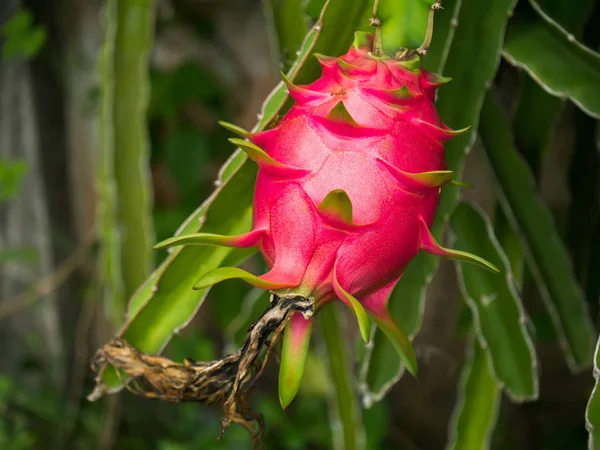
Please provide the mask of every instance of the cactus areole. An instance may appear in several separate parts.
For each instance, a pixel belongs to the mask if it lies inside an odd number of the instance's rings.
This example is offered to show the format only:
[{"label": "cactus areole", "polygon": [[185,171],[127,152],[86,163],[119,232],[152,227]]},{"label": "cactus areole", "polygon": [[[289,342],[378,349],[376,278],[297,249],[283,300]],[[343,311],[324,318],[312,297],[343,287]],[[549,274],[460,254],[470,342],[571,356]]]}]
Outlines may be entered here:
[{"label": "cactus areole", "polygon": [[[223,125],[242,136],[230,141],[244,150],[259,167],[254,194],[253,229],[248,234],[227,237],[202,233],[176,237],[162,243],[160,247],[188,244],[207,244],[240,247],[258,246],[271,270],[259,277],[237,268],[219,268],[203,276],[195,285],[199,289],[226,279],[241,278],[258,287],[270,290],[280,298],[302,297],[313,300],[315,312],[333,300],[341,300],[356,314],[363,339],[369,339],[370,317],[391,340],[408,369],[416,374],[416,360],[410,342],[391,318],[387,305],[391,293],[410,261],[422,250],[435,254],[475,262],[493,269],[489,263],[475,256],[441,247],[429,231],[436,214],[442,187],[453,178],[445,163],[444,142],[457,134],[442,123],[434,105],[435,88],[450,80],[423,70],[417,53],[400,60],[372,54],[372,35],[358,32],[349,52],[339,58],[316,55],[322,67],[322,76],[310,85],[297,86],[284,78],[294,105],[275,128],[256,133],[249,133],[232,125]],[[280,400],[285,407],[295,396],[302,374],[311,332],[312,314],[296,312],[288,323],[284,335],[280,373]]]}]

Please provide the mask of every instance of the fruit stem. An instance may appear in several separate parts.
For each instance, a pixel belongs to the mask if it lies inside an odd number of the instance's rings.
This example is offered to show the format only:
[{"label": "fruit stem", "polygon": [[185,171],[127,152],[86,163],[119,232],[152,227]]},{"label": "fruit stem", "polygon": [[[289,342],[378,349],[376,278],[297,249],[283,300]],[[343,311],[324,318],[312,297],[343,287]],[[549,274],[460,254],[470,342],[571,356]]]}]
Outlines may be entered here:
[{"label": "fruit stem", "polygon": [[428,22],[427,26],[426,35],[424,40],[420,47],[416,51],[417,53],[422,55],[426,54],[432,40],[433,33],[434,19],[435,11],[442,8],[441,1],[438,1],[432,5],[429,12]]},{"label": "fruit stem", "polygon": [[377,11],[379,0],[374,0],[373,11],[373,16],[370,20],[370,25],[375,27],[375,36],[374,36],[372,53],[377,56],[382,56],[383,52],[381,38],[381,30],[380,28],[381,22],[377,16]]}]

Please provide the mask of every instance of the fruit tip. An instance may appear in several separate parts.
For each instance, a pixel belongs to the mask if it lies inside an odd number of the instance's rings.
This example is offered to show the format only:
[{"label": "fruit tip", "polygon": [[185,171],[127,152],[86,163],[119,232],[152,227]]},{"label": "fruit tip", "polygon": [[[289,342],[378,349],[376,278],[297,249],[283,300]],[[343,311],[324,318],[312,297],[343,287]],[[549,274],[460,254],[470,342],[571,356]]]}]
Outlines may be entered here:
[{"label": "fruit tip", "polygon": [[238,126],[225,121],[218,121],[218,124],[227,130],[239,136],[244,138],[248,138],[251,134],[251,133],[244,129]]},{"label": "fruit tip", "polygon": [[279,402],[283,411],[287,410],[286,409],[291,403],[293,399],[293,397],[288,395],[280,389],[278,394]]},{"label": "fruit tip", "polygon": [[464,182],[457,180],[451,180],[450,183],[455,186],[461,188],[470,189],[474,189],[474,185]]}]

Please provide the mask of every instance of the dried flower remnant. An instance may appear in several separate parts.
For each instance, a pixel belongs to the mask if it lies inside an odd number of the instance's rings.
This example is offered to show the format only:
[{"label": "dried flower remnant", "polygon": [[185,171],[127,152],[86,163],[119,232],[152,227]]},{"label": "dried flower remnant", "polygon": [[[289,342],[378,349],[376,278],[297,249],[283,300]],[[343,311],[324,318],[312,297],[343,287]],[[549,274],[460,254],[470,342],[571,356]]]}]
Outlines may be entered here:
[{"label": "dried flower remnant", "polygon": [[[115,338],[98,351],[92,361],[92,369],[99,373],[106,364],[110,364],[133,379],[126,385],[128,390],[134,394],[154,399],[176,403],[183,402],[198,402],[210,405],[222,404],[225,412],[221,424],[221,439],[226,428],[232,423],[238,423],[248,430],[251,435],[255,448],[262,445],[261,438],[264,431],[264,423],[262,415],[251,410],[248,404],[248,398],[262,374],[270,355],[282,332],[294,313],[299,313],[309,319],[314,312],[314,300],[295,296],[286,298],[273,295],[269,306],[258,320],[248,328],[248,333],[239,351],[228,355],[219,360],[206,362],[187,359],[182,363],[177,363],[163,357],[145,354],[130,345],[122,338]],[[101,395],[95,390],[88,399],[95,400]]]}]

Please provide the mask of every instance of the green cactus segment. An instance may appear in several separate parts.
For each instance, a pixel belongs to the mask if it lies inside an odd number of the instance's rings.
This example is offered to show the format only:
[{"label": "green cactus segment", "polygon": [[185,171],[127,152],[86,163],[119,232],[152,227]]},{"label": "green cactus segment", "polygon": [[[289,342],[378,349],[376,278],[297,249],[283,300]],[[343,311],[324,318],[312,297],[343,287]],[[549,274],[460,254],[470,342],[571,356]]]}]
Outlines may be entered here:
[{"label": "green cactus segment", "polygon": [[236,138],[230,138],[229,141],[243,150],[248,156],[252,160],[258,164],[260,168],[269,173],[279,176],[288,177],[301,176],[307,173],[307,171],[278,162],[272,158],[261,148],[247,141]]},{"label": "green cactus segment", "polygon": [[[571,31],[568,31],[543,11],[552,4],[561,2],[545,2],[544,9],[540,7],[539,2],[532,1],[528,2],[538,14],[523,15],[511,21],[506,33],[506,39],[503,54],[507,62],[523,69],[548,93],[554,96],[569,99],[587,114],[595,118],[600,118],[600,97],[598,89],[600,82],[600,55],[579,41]],[[571,9],[585,9],[571,6],[568,2],[563,2]]]},{"label": "green cactus segment", "polygon": [[154,233],[152,221],[152,193],[150,169],[148,162],[150,155],[149,133],[147,125],[147,116],[150,88],[150,78],[148,67],[153,41],[155,25],[155,5],[153,1],[145,0],[117,2],[117,23],[114,59],[113,124],[115,177],[117,184],[118,208],[118,216],[121,241],[121,267],[126,297],[131,296],[152,272],[152,255],[150,250],[154,240]]},{"label": "green cactus segment", "polygon": [[313,319],[305,319],[301,313],[295,313],[286,327],[284,334],[281,352],[281,360],[279,374],[278,390],[280,403],[284,410],[294,399],[298,391],[303,375],[312,331]]},{"label": "green cactus segment", "polygon": [[600,391],[599,387],[600,383],[600,338],[599,338],[596,345],[594,353],[594,365],[592,373],[594,377],[595,382],[586,410],[585,418],[586,422],[586,428],[589,434],[588,443],[588,449],[595,450],[600,449]]},{"label": "green cactus segment", "polygon": [[490,449],[493,433],[499,419],[502,397],[502,387],[495,377],[489,365],[486,354],[475,337],[471,333],[467,342],[467,354],[460,378],[457,394],[458,398],[452,416],[449,428],[449,437],[446,450],[471,450]]},{"label": "green cactus segment", "polygon": [[351,115],[346,108],[343,101],[339,101],[327,115],[326,118],[330,121],[334,123],[349,125],[355,127],[359,127],[359,124],[353,119]]},{"label": "green cactus segment", "polygon": [[341,301],[345,303],[350,308],[353,310],[357,318],[362,339],[368,343],[370,336],[370,321],[366,312],[361,303],[341,286],[337,278],[335,266],[334,268],[333,273],[333,284],[334,290]]},{"label": "green cactus segment", "polygon": [[389,55],[395,55],[400,49],[417,49],[425,42],[430,18],[430,13],[436,0],[379,0],[377,11],[377,16],[381,23],[381,43],[383,51]]},{"label": "green cactus segment", "polygon": [[551,318],[557,337],[571,370],[576,373],[590,365],[596,331],[587,310],[585,295],[575,275],[569,254],[552,214],[534,188],[535,180],[527,164],[515,146],[510,122],[492,95],[488,93],[482,108],[479,132],[488,166],[493,174],[500,203],[512,227],[518,231],[525,258],[533,279],[538,285],[541,298]]},{"label": "green cactus segment", "polygon": [[318,209],[321,215],[336,222],[341,222],[348,225],[353,225],[353,213],[351,200],[346,192],[340,189],[337,189],[330,192],[319,205]]},{"label": "green cactus segment", "polygon": [[349,450],[363,450],[367,448],[366,441],[366,435],[362,419],[362,412],[355,388],[355,373],[353,347],[348,345],[348,341],[345,331],[345,317],[331,304],[319,311],[318,318],[320,325],[324,351],[320,355],[328,370],[327,382],[324,388],[328,402],[330,414],[330,425],[334,444],[331,448]]},{"label": "green cactus segment", "polygon": [[218,121],[219,125],[220,125],[226,129],[243,138],[248,138],[251,134],[251,133],[244,129],[236,125],[223,121]]},{"label": "green cactus segment", "polygon": [[448,249],[441,246],[434,238],[424,221],[421,219],[422,228],[421,243],[421,249],[426,251],[435,255],[447,257],[451,259],[467,262],[478,265],[491,271],[499,273],[500,271],[497,267],[488,261],[478,256],[463,251],[452,249]]},{"label": "green cactus segment", "polygon": [[248,233],[235,236],[226,236],[208,233],[197,233],[186,235],[173,237],[160,242],[154,246],[154,250],[169,248],[177,246],[190,245],[211,245],[232,247],[245,248],[258,245],[263,234],[263,230],[256,230]]},{"label": "green cactus segment", "polygon": [[278,289],[291,288],[296,286],[295,284],[285,283],[278,283],[265,280],[258,277],[242,269],[234,267],[221,267],[207,273],[197,280],[193,287],[194,290],[204,289],[226,280],[233,279],[240,279],[256,287],[263,289],[268,289],[273,290]]},{"label": "green cactus segment", "polygon": [[533,343],[528,328],[530,322],[518,293],[519,288],[515,284],[509,261],[496,237],[490,219],[478,208],[461,202],[450,219],[455,245],[486,257],[501,268],[502,276],[483,271],[473,266],[459,265],[457,271],[460,290],[465,301],[472,313],[473,326],[479,342],[483,345],[488,358],[490,369],[506,395],[514,402],[519,402],[535,400],[538,395],[538,366]]},{"label": "green cactus segment", "polygon": [[410,341],[402,329],[394,321],[388,313],[383,316],[372,314],[371,316],[377,325],[389,340],[397,352],[402,362],[410,373],[414,376],[417,376],[418,368],[416,357],[414,350]]},{"label": "green cactus segment", "polygon": [[448,170],[440,171],[433,171],[417,173],[411,173],[403,171],[397,168],[381,158],[376,158],[377,162],[386,168],[391,175],[402,185],[411,188],[424,189],[439,187],[450,181],[453,175],[453,172]]}]

